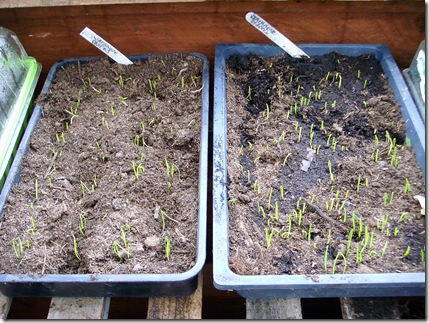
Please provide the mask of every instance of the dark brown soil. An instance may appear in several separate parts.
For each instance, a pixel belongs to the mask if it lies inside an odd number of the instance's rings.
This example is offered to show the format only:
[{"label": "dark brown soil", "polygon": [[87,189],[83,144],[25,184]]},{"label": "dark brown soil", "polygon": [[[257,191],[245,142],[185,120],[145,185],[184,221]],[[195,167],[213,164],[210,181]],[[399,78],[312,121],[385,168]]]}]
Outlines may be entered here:
[{"label": "dark brown soil", "polygon": [[[14,187],[6,205],[0,233],[1,273],[65,274],[70,273],[176,273],[188,271],[195,263],[197,248],[199,153],[201,122],[202,61],[198,57],[179,54],[153,55],[146,61],[127,66],[119,65],[106,59],[84,64],[74,63],[60,70],[48,93],[38,99],[43,109],[43,115],[31,139],[29,152],[25,158],[20,183]],[[170,255],[165,244],[170,240]]]},{"label": "dark brown soil", "polygon": [[[368,54],[354,58],[332,53],[327,55],[305,59],[293,59],[286,55],[270,58],[256,56],[232,57],[227,61],[228,183],[230,266],[233,271],[242,275],[350,273],[424,272],[425,220],[421,213],[421,206],[414,196],[425,196],[424,178],[405,134],[405,126],[399,107],[376,59]],[[410,191],[405,190],[407,180],[410,184]]]}]

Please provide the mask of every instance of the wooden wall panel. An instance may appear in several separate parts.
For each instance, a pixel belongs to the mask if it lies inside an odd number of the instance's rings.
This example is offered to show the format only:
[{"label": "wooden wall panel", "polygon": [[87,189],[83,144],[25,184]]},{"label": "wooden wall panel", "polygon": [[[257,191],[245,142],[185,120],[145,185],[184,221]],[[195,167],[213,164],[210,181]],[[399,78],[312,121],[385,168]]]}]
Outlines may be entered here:
[{"label": "wooden wall panel", "polygon": [[93,30],[125,54],[148,53],[159,53],[173,51],[197,51],[213,59],[215,44],[220,43],[269,43],[268,39],[246,22],[245,15],[248,11],[256,12],[296,43],[383,43],[388,45],[400,68],[408,67],[420,43],[425,37],[425,3],[420,1],[241,1],[209,1],[205,2],[190,2],[85,6],[40,7],[36,8],[0,8],[0,25],[15,31],[29,54],[42,63],[44,74],[58,60],[69,57],[96,55],[102,54],[78,34],[87,26]]}]

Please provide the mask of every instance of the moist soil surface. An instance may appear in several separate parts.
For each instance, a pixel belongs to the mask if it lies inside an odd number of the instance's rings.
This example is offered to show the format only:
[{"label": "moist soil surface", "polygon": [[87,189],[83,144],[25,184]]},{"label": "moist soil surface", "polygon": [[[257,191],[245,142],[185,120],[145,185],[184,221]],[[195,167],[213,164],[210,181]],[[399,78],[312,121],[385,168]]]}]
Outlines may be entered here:
[{"label": "moist soil surface", "polygon": [[29,153],[24,157],[20,183],[14,186],[4,208],[0,234],[0,247],[3,259],[0,264],[0,273],[57,274],[98,273],[102,274],[151,273],[178,273],[187,271],[195,264],[197,251],[199,157],[202,100],[201,96],[203,63],[199,57],[185,54],[150,55],[148,60],[138,61],[131,65],[119,65],[105,58],[87,63],[75,62],[59,69],[48,92],[37,99],[44,112],[30,140]]},{"label": "moist soil surface", "polygon": [[371,55],[352,57],[331,53],[309,58],[292,58],[285,55],[268,58],[257,56],[231,56],[227,61],[227,142],[230,268],[240,275],[293,274],[315,275],[328,273],[381,273],[424,272],[425,219],[421,212],[422,208],[415,196],[425,196],[424,178],[406,134],[406,128],[397,101],[377,60]]}]

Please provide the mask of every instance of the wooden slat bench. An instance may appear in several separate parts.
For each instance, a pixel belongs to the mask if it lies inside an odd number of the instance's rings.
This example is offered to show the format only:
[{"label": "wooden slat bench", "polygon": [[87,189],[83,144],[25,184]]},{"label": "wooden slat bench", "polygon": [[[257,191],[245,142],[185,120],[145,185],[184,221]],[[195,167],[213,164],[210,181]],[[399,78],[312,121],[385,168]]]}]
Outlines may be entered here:
[{"label": "wooden slat bench", "polygon": [[[202,319],[203,295],[203,274],[199,274],[198,289],[188,297],[173,297],[147,298],[147,312],[143,311],[147,319]],[[70,298],[52,297],[46,319],[109,319],[110,298]],[[391,297],[383,297],[371,298],[340,298],[342,319],[400,319],[401,315],[397,298]],[[246,319],[306,319],[301,303],[305,301],[298,298],[288,298],[286,299],[245,299],[246,311],[245,315]],[[0,294],[0,319],[7,319],[13,299]],[[313,318],[318,313],[311,313]],[[325,308],[319,307],[319,311]],[[322,315],[327,313],[319,313]]]},{"label": "wooden slat bench", "polygon": [[[186,297],[165,297],[149,298],[148,303],[147,319],[201,319],[202,309],[202,274],[200,273],[198,280],[198,287],[194,293]],[[48,319],[107,319],[109,314],[110,301],[110,297],[85,297],[81,298],[67,297],[52,297],[47,318]],[[12,298],[0,294],[0,319],[6,319],[12,302]]]}]

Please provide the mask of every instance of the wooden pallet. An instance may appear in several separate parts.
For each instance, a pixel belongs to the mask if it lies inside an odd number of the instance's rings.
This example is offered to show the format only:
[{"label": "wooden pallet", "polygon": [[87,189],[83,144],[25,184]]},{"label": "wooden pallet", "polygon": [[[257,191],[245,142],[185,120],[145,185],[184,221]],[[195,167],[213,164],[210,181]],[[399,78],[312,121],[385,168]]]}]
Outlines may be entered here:
[{"label": "wooden pallet", "polygon": [[[203,281],[201,272],[199,276],[198,287],[194,293],[186,297],[171,297],[149,298],[148,302],[147,319],[202,319],[202,301]],[[107,319],[109,315],[110,297],[100,297],[90,298],[52,297],[47,318],[52,319]],[[340,298],[343,319],[400,319],[400,314],[396,298]],[[289,298],[287,299],[246,299],[246,319],[302,319],[301,298]],[[0,319],[6,319],[13,299],[0,294]]]},{"label": "wooden pallet", "polygon": [[[82,298],[64,297],[52,297],[47,319],[107,319],[109,313],[110,301],[110,297],[86,297]],[[189,296],[185,297],[165,297],[149,298],[147,319],[201,319],[202,299],[202,273],[198,278],[198,286],[195,292]],[[0,294],[0,319],[6,319],[13,299]]]}]

